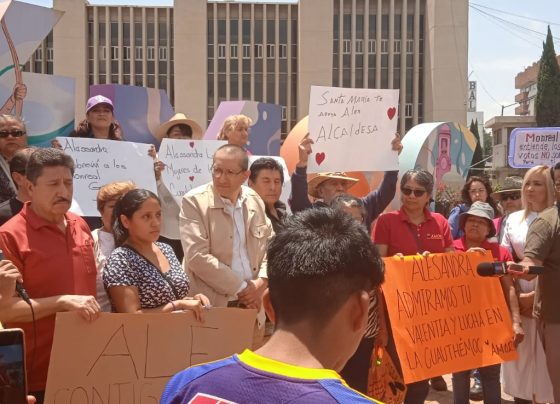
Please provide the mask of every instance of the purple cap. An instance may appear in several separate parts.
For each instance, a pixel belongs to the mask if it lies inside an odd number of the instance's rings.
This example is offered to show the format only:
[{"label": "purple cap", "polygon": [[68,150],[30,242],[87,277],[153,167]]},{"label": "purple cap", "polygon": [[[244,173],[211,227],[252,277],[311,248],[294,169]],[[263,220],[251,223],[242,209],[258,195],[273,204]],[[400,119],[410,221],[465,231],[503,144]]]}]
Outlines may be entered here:
[{"label": "purple cap", "polygon": [[87,102],[86,107],[86,113],[88,113],[91,109],[97,105],[101,104],[105,104],[108,105],[111,109],[112,112],[114,109],[112,101],[108,98],[104,96],[100,95],[95,95],[97,96],[90,97]]}]

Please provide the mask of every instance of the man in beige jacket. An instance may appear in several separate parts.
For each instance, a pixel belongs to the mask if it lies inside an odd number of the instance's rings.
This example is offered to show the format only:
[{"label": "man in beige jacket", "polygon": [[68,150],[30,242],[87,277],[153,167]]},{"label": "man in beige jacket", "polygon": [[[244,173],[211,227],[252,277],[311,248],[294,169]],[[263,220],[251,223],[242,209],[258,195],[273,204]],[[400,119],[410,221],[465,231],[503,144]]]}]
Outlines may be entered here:
[{"label": "man in beige jacket", "polygon": [[[180,215],[180,233],[185,256],[182,264],[191,281],[190,294],[203,293],[209,298],[213,306],[222,307],[241,307],[258,309],[262,314],[261,305],[262,295],[267,286],[266,263],[266,249],[273,232],[271,223],[265,213],[264,203],[255,191],[242,185],[250,175],[247,153],[241,147],[229,144],[221,147],[214,153],[212,171],[212,182],[192,190],[183,197]],[[259,321],[260,326],[264,318],[261,314]]]}]

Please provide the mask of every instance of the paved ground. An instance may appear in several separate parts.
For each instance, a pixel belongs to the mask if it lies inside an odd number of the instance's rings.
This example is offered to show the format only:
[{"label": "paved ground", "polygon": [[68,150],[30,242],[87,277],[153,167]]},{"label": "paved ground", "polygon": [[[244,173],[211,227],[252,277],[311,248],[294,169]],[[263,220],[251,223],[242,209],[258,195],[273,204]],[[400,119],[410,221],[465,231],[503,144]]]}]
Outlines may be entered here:
[{"label": "paved ground", "polygon": [[[453,404],[453,395],[451,385],[451,375],[445,375],[444,379],[447,383],[448,387],[448,391],[443,392],[439,392],[432,389],[431,388],[426,403],[435,404],[437,403],[442,404]],[[513,403],[513,398],[510,396],[502,392],[502,403]],[[471,403],[475,403],[482,404],[482,401],[476,402],[471,400]]]}]

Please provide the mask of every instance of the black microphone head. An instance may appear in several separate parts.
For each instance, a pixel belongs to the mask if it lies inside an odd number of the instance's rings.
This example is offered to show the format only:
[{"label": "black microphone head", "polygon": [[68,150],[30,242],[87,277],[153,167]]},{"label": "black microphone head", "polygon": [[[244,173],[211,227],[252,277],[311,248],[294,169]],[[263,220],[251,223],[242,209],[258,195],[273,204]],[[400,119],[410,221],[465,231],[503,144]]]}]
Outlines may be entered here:
[{"label": "black microphone head", "polygon": [[496,276],[498,275],[496,268],[495,263],[491,262],[483,262],[478,264],[477,268],[477,272],[479,276],[487,277]]}]

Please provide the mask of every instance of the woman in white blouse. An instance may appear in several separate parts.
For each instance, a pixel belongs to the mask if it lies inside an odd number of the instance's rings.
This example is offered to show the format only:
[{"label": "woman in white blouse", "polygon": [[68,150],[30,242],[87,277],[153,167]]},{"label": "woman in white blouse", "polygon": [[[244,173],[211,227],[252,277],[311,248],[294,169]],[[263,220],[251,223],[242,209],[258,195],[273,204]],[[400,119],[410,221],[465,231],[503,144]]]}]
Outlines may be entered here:
[{"label": "woman in white blouse", "polygon": [[[502,363],[502,385],[505,392],[515,398],[515,403],[549,403],[554,402],[552,385],[548,374],[543,346],[537,330],[537,321],[533,317],[532,313],[535,290],[537,279],[529,281],[518,279],[519,301],[525,338],[523,342],[517,346],[519,360]],[[525,240],[529,226],[540,212],[554,205],[555,198],[553,181],[548,167],[540,165],[529,169],[524,177],[522,187],[522,210],[510,214],[505,225],[504,235],[502,241],[502,245],[510,250],[516,263],[524,258]]]}]

